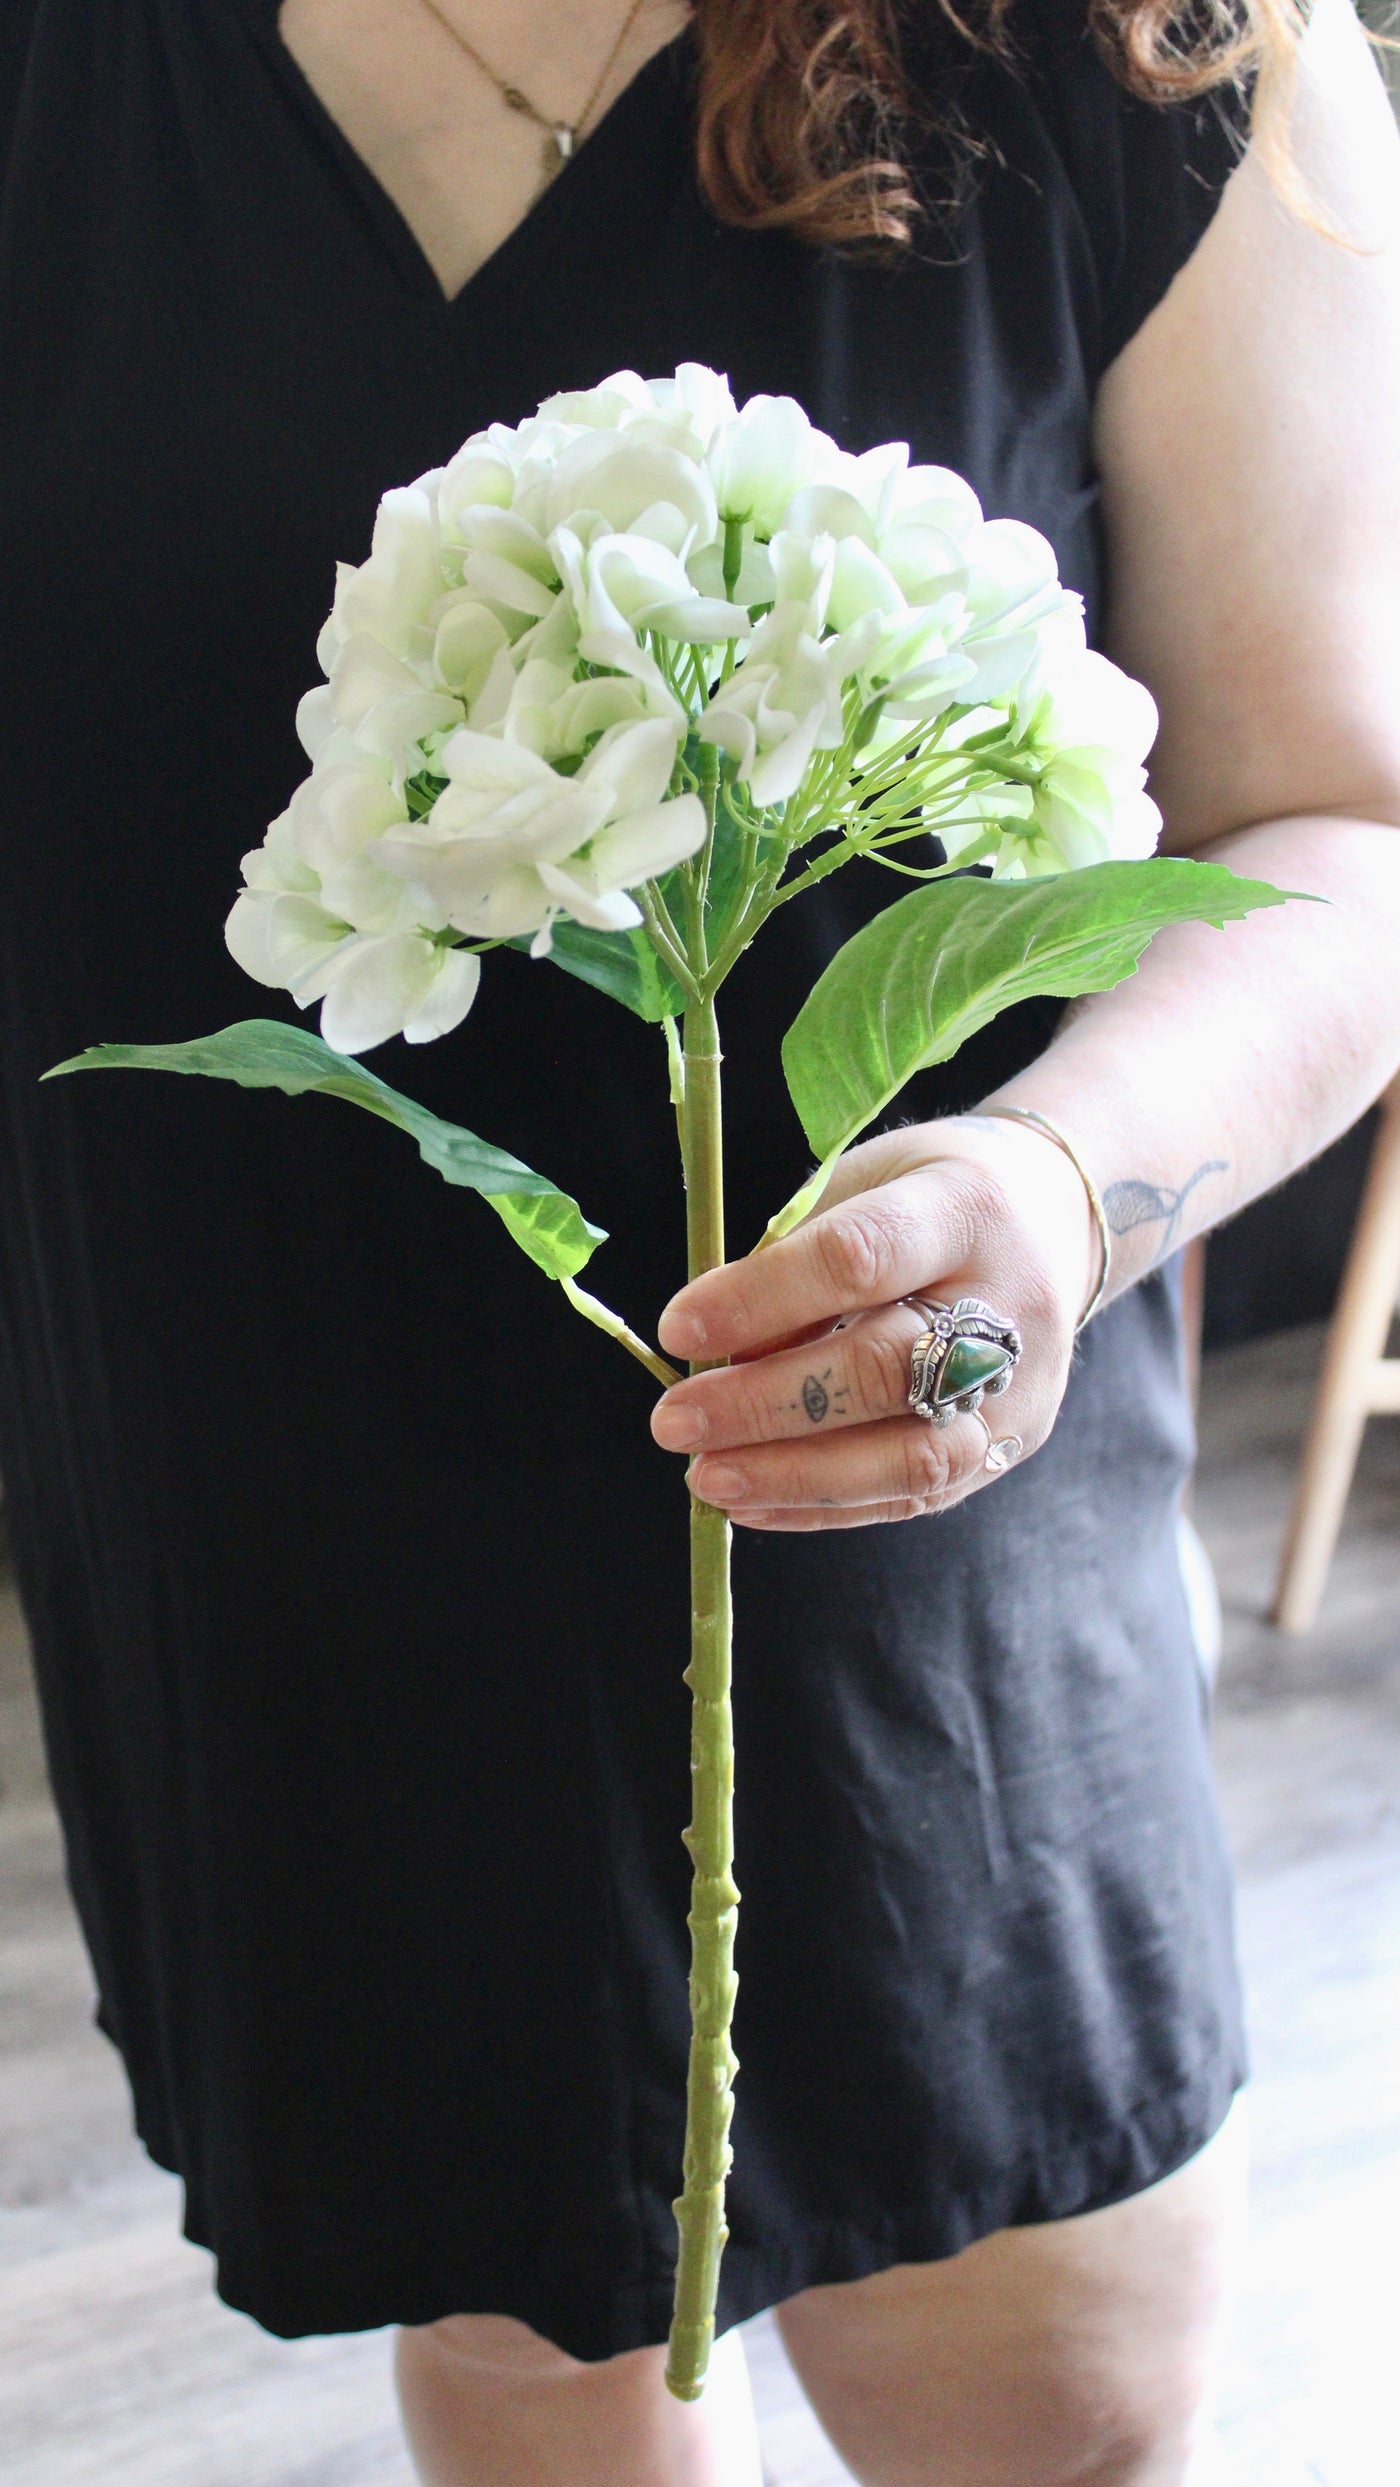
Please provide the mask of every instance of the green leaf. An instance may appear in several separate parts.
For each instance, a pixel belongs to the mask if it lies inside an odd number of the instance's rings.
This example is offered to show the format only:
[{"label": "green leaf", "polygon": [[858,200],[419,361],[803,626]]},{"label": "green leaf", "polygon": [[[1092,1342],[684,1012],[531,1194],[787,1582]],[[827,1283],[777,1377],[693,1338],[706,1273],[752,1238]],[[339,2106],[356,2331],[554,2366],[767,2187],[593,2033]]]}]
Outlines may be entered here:
[{"label": "green leaf", "polygon": [[1154,932],[1173,922],[1198,919],[1219,925],[1297,894],[1239,878],[1218,865],[1168,857],[1132,862],[1109,862],[1030,882],[1009,883],[962,876],[924,885],[886,909],[852,937],[824,971],[783,1042],[782,1057],[790,1094],[819,1165],[816,1175],[774,1221],[770,1233],[786,1233],[815,1204],[837,1156],[882,1112],[914,1073],[950,1058],[968,1038],[1011,1005],[1035,996],[1075,996],[1109,988],[1131,973]]},{"label": "green leaf", "polygon": [[[560,917],[553,926],[550,956],[558,966],[610,996],[653,1025],[684,1010],[684,995],[656,954],[643,927],[609,934]],[[531,937],[525,935],[508,945],[528,952]]]},{"label": "green leaf", "polygon": [[88,1069],[141,1068],[225,1078],[249,1088],[277,1088],[290,1095],[315,1092],[346,1099],[396,1126],[415,1140],[422,1158],[450,1184],[478,1191],[501,1218],[517,1243],[553,1279],[573,1278],[588,1262],[606,1234],[585,1220],[575,1201],[512,1156],[398,1093],[356,1061],[335,1053],[310,1031],[270,1020],[240,1022],[206,1038],[168,1045],[100,1045],[54,1067],[45,1078]]}]

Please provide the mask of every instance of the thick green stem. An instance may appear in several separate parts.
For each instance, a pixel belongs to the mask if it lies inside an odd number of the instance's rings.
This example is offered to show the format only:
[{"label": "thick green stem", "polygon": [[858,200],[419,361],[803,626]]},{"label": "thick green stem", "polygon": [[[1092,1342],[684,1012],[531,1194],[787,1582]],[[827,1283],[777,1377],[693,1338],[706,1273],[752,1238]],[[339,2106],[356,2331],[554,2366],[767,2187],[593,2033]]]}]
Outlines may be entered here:
[{"label": "thick green stem", "polygon": [[[675,2204],[679,2249],[666,2381],[675,2397],[693,2401],[702,2390],[712,2344],[720,2260],[727,2235],[723,2208],[735,2070],[730,2034],[736,1987],[733,1952],[739,1894],[733,1876],[733,1728],[731,1702],[730,1526],[724,1514],[693,1497],[691,1511],[692,1643],[686,1679],[692,1693],[692,1823],[685,1837],[692,1860],[690,2003],[692,2020],[682,2194]],[[689,1275],[694,1279],[724,1260],[720,1053],[713,1000],[692,1005],[685,1017],[685,1090],[682,1118],[688,1212]]]}]

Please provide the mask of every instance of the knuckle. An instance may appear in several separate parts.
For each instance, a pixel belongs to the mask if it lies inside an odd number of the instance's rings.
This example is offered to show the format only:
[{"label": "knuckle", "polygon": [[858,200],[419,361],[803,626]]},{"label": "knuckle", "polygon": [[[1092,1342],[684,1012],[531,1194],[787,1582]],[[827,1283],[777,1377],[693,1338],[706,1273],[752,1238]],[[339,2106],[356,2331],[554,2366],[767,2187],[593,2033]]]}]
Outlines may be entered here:
[{"label": "knuckle", "polygon": [[893,1187],[876,1197],[838,1209],[813,1232],[824,1277],[846,1297],[875,1304],[898,1295],[926,1252],[925,1223],[914,1204]]},{"label": "knuckle", "polygon": [[947,1489],[950,1471],[950,1454],[942,1435],[921,1419],[913,1418],[901,1429],[898,1486],[901,1496],[921,1503],[927,1498],[941,1496]]},{"label": "knuckle", "polygon": [[889,1259],[888,1241],[882,1222],[872,1210],[862,1208],[837,1211],[816,1230],[815,1241],[823,1275],[836,1290],[861,1296],[877,1289]]},{"label": "knuckle", "polygon": [[976,1160],[965,1160],[961,1170],[960,1206],[968,1249],[974,1250],[1004,1227],[1013,1214],[1005,1186],[996,1170]]},{"label": "knuckle", "polygon": [[857,1389],[863,1413],[868,1416],[884,1415],[907,1403],[911,1374],[911,1353],[909,1341],[884,1330],[872,1330],[865,1344],[865,1355],[857,1367]]}]

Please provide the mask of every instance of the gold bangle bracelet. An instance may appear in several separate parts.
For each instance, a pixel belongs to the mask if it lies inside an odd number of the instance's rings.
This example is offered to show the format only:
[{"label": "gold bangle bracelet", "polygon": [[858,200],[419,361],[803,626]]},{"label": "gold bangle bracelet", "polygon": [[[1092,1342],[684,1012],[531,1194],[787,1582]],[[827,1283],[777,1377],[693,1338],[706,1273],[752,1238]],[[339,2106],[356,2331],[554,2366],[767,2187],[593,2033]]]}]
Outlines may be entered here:
[{"label": "gold bangle bracelet", "polygon": [[1083,1184],[1099,1239],[1101,1264],[1097,1280],[1076,1325],[1075,1336],[1079,1335],[1102,1301],[1110,1278],[1111,1236],[1104,1205],[1096,1184],[1067,1135],[1048,1117],[1036,1110],[1011,1106],[981,1105],[975,1113],[984,1118],[1010,1119],[1031,1125],[1054,1143],[1073,1165]]}]

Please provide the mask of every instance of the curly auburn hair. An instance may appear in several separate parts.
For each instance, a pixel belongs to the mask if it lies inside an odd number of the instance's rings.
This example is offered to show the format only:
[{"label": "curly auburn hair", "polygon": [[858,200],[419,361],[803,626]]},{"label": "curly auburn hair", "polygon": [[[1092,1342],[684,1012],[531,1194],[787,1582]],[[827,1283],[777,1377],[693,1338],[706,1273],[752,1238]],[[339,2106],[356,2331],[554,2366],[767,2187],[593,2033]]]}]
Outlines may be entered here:
[{"label": "curly auburn hair", "polygon": [[[912,0],[692,0],[700,63],[697,165],[703,190],[722,221],[754,229],[784,227],[809,242],[842,248],[905,245],[911,240],[921,207],[896,139],[909,102],[901,64],[900,31]],[[1197,97],[1218,86],[1254,79],[1253,127],[1259,153],[1290,191],[1286,132],[1289,84],[1305,11],[1297,0],[1088,0],[1088,24],[1101,53],[1121,85],[1139,97],[1162,104]],[[1015,63],[1015,0],[915,0],[918,7],[937,9],[972,49]]]}]

